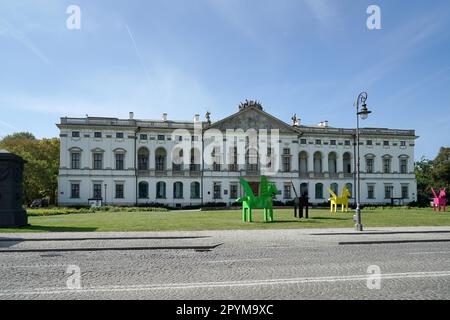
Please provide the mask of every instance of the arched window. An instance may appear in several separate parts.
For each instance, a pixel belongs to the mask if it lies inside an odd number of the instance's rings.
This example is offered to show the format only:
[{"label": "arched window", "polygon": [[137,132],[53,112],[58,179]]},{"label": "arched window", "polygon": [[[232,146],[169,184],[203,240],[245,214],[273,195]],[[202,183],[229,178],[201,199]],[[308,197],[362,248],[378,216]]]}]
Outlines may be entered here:
[{"label": "arched window", "polygon": [[323,184],[321,183],[317,183],[315,186],[315,198],[318,199],[323,199]]},{"label": "arched window", "polygon": [[246,164],[246,170],[250,172],[258,172],[259,168],[259,163],[258,150],[254,148],[249,148],[246,153],[246,160],[245,158]]},{"label": "arched window", "polygon": [[200,170],[201,161],[200,152],[197,148],[193,148],[191,149],[190,158],[190,171],[195,172],[199,172]]},{"label": "arched window", "polygon": [[211,158],[213,162],[212,169],[216,172],[221,171],[221,151],[219,147],[214,147],[214,148],[211,154]]},{"label": "arched window", "polygon": [[166,183],[161,181],[156,184],[156,198],[159,199],[165,199],[166,197]]},{"label": "arched window", "polygon": [[337,195],[338,195],[338,185],[337,183],[333,183],[330,185],[330,189]]},{"label": "arched window", "polygon": [[149,151],[147,148],[143,147],[138,150],[138,170],[148,170],[149,168]]},{"label": "arched window", "polygon": [[301,151],[299,155],[299,167],[300,173],[304,174],[308,173],[308,153],[305,151]]},{"label": "arched window", "polygon": [[181,172],[183,169],[183,155],[184,157],[183,149],[179,148],[177,148],[173,150],[172,157],[172,170],[175,172]]},{"label": "arched window", "polygon": [[347,182],[346,187],[350,193],[350,198],[353,198],[353,187],[352,183],[348,183]]},{"label": "arched window", "polygon": [[147,182],[140,182],[138,186],[138,194],[140,199],[147,199],[149,196],[149,186]]},{"label": "arched window", "polygon": [[314,155],[314,173],[322,173],[322,153],[318,152],[317,151]]},{"label": "arched window", "polygon": [[181,182],[175,182],[173,186],[173,195],[174,199],[182,199],[183,197],[183,183]]},{"label": "arched window", "polygon": [[156,171],[166,171],[166,168],[167,154],[165,149],[161,147],[162,148],[158,148],[155,152],[155,167]]},{"label": "arched window", "polygon": [[329,173],[337,173],[337,156],[335,152],[330,152],[328,156],[328,169]]},{"label": "arched window", "polygon": [[200,197],[200,183],[198,182],[192,182],[191,185],[190,190],[191,188],[191,199],[199,199]]},{"label": "arched window", "polygon": [[350,153],[349,152],[345,152],[343,156],[343,167],[344,173],[350,174],[351,172],[352,174],[352,166],[351,161],[352,157]]}]

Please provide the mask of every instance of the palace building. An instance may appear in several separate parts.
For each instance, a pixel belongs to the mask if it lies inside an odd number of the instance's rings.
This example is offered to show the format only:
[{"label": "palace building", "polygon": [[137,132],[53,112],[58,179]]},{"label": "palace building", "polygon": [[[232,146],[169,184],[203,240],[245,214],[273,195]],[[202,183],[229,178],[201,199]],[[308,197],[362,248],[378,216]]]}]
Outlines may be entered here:
[{"label": "palace building", "polygon": [[[311,203],[316,204],[327,202],[330,195],[329,188],[340,195],[345,185],[355,196],[356,178],[356,129],[334,128],[326,121],[314,126],[304,125],[294,116],[291,123],[287,123],[265,112],[260,103],[246,100],[233,115],[213,123],[208,112],[204,121],[197,114],[192,121],[171,121],[165,113],[161,120],[137,120],[131,111],[128,119],[96,117],[76,118],[63,117],[59,124],[61,145],[58,196],[60,206],[87,206],[92,199],[101,200],[103,204],[127,206],[163,204],[172,207],[182,207],[219,203],[233,204],[242,193],[239,180],[242,176],[251,183],[253,190],[257,193],[260,176],[267,175],[280,191],[275,200],[285,202],[293,200],[296,194],[307,194]],[[387,204],[395,200],[405,204],[416,200],[416,181],[414,171],[414,149],[416,137],[414,130],[375,128],[361,128],[360,133],[360,184],[362,204]]]}]

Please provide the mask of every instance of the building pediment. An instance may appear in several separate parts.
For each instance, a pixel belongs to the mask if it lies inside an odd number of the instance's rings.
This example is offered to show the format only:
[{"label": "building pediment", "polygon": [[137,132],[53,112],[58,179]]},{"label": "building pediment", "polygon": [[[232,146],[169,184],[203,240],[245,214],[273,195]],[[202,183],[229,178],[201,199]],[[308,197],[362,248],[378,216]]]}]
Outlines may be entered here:
[{"label": "building pediment", "polygon": [[282,133],[291,133],[296,134],[300,133],[292,127],[286,123],[269,114],[258,108],[254,107],[248,107],[242,109],[238,112],[218,122],[212,124],[210,128],[218,129],[222,131],[226,131],[228,129],[237,130],[241,129],[245,131],[252,129],[258,130],[265,129],[269,131],[273,129],[275,130],[278,129]]}]

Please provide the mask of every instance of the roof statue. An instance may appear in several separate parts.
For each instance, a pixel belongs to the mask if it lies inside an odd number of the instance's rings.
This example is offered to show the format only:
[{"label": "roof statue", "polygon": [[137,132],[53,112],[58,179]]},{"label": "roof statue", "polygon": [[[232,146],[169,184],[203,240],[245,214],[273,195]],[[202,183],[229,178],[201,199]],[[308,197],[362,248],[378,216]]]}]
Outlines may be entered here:
[{"label": "roof statue", "polygon": [[298,118],[296,114],[293,114],[295,115],[291,118],[293,122],[293,126],[299,126],[300,119]]},{"label": "roof statue", "polygon": [[205,116],[206,120],[208,124],[211,124],[211,114],[208,110]]},{"label": "roof statue", "polygon": [[239,108],[239,110],[242,110],[249,107],[255,107],[260,110],[263,111],[263,109],[262,105],[259,101],[249,100],[246,99],[244,102],[240,103]]}]

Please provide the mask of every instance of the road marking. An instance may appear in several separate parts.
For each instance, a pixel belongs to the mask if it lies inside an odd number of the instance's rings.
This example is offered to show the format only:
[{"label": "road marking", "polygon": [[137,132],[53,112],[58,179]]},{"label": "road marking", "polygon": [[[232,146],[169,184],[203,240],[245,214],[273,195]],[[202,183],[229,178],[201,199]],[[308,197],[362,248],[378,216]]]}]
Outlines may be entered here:
[{"label": "road marking", "polygon": [[207,262],[210,263],[226,263],[239,262],[262,261],[273,260],[273,258],[256,258],[254,259],[241,259],[227,260],[209,261]]},{"label": "road marking", "polygon": [[[49,295],[62,294],[85,293],[116,292],[146,291],[159,290],[196,289],[232,287],[245,287],[256,286],[301,284],[326,282],[327,283],[353,281],[367,281],[369,275],[344,276],[314,277],[283,279],[249,280],[245,281],[235,281],[213,282],[191,283],[157,284],[122,286],[87,287],[82,289],[72,290],[63,287],[34,289],[21,291],[9,290],[0,290],[0,296],[33,295]],[[434,272],[418,272],[402,273],[384,274],[380,275],[382,280],[395,279],[418,278],[450,277],[450,271],[438,271]]]}]

